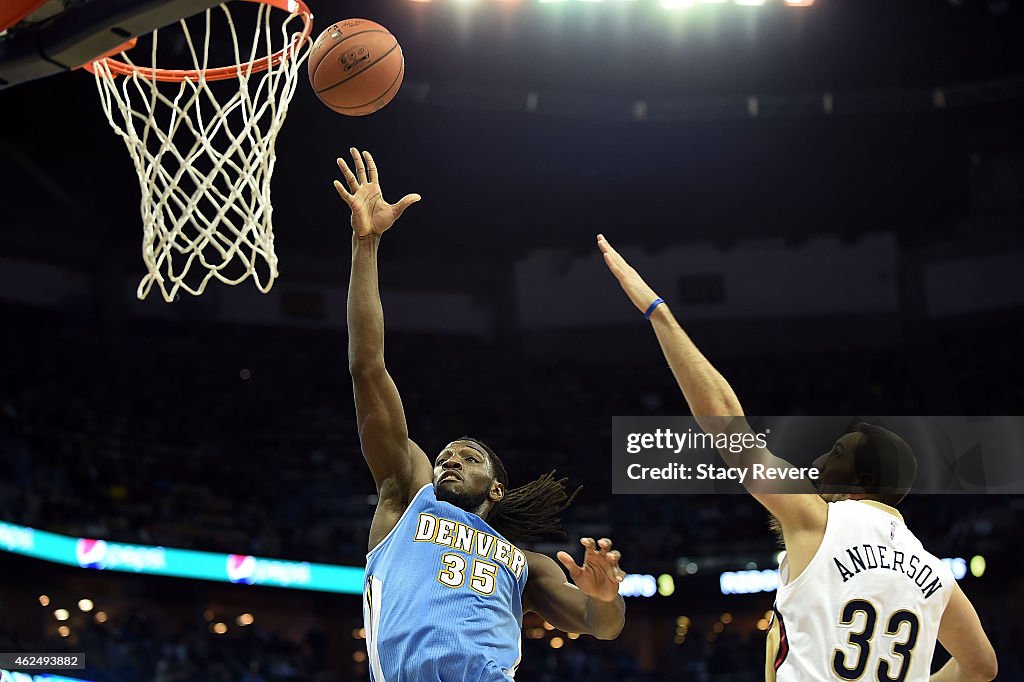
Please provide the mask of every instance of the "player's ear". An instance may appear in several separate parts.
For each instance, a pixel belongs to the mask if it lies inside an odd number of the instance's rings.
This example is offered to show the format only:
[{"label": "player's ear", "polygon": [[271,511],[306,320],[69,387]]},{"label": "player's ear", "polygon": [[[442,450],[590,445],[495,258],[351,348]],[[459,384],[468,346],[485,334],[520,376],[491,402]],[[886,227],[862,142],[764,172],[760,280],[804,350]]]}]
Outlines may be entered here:
[{"label": "player's ear", "polygon": [[870,491],[876,488],[877,483],[876,476],[872,473],[861,473],[858,477],[856,485],[866,491]]},{"label": "player's ear", "polygon": [[501,501],[505,494],[505,486],[499,481],[495,480],[492,483],[489,493],[489,498],[492,502],[496,503]]}]

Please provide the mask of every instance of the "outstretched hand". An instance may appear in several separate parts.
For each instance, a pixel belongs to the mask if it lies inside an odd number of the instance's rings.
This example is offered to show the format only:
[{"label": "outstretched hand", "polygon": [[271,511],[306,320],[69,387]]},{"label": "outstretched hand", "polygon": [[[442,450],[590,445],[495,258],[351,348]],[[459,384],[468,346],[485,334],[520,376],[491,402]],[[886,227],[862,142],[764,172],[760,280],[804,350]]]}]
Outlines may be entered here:
[{"label": "outstretched hand", "polygon": [[607,266],[629,298],[640,312],[646,312],[649,305],[659,297],[653,290],[611,245],[603,235],[599,234],[597,238],[598,246],[602,253]]},{"label": "outstretched hand", "polygon": [[352,211],[351,224],[355,235],[360,238],[374,234],[379,236],[389,229],[408,207],[422,198],[417,194],[408,194],[396,204],[388,204],[383,198],[378,179],[378,172],[373,158],[369,152],[360,152],[354,148],[350,149],[355,169],[354,174],[342,157],[337,159],[338,166],[348,186],[348,191],[341,182],[335,180],[334,185],[338,193]]},{"label": "outstretched hand", "polygon": [[596,543],[592,538],[581,538],[580,543],[586,548],[583,565],[579,567],[567,552],[561,551],[557,553],[557,559],[568,569],[571,579],[581,591],[595,599],[607,602],[614,601],[618,596],[619,585],[626,574],[619,566],[620,554],[617,550],[613,551],[611,539],[603,538]]}]

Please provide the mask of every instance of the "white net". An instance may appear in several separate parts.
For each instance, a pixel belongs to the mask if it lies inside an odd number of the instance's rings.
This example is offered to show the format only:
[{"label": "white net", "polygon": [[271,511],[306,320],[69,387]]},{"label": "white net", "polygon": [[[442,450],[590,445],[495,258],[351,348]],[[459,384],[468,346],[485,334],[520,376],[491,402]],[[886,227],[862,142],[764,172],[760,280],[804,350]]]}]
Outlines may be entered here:
[{"label": "white net", "polygon": [[[297,85],[299,68],[308,53],[311,16],[299,14],[297,3],[289,2],[290,15],[259,3],[255,31],[250,45],[240,46],[231,11],[225,3],[206,11],[201,40],[195,40],[186,19],[161,31],[174,30],[170,45],[192,62],[187,72],[157,69],[158,32],[152,33],[151,66],[137,66],[124,51],[118,56],[121,61],[99,60],[90,64],[109,123],[126,144],[139,177],[143,226],[143,259],[148,270],[136,293],[143,300],[155,283],[166,301],[174,301],[180,290],[199,296],[212,278],[233,286],[251,277],[261,292],[269,292],[278,274],[273,235],[270,185],[275,163],[275,143]],[[227,28],[215,45],[225,50],[235,67],[209,69],[214,13],[220,25],[226,20]]]}]

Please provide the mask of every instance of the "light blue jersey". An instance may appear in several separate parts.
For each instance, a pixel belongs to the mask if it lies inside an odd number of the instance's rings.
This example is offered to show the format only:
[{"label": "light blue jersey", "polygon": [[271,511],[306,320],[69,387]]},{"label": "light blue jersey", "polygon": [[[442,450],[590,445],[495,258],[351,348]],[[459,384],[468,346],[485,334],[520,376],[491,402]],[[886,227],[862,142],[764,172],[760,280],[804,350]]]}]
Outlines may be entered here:
[{"label": "light blue jersey", "polygon": [[421,487],[393,530],[367,556],[363,611],[372,682],[507,682],[512,679],[521,656],[522,598],[528,571],[525,554],[502,537],[481,518],[446,502],[437,501],[432,483]]}]

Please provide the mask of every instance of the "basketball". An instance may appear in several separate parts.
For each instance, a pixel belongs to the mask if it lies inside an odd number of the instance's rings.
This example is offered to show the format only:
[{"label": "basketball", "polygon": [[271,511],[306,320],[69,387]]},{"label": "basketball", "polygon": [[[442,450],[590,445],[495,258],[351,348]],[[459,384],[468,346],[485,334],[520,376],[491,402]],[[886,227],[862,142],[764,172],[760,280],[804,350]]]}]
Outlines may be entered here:
[{"label": "basketball", "polygon": [[363,116],[379,110],[391,101],[401,86],[404,75],[404,59],[402,50],[396,38],[384,26],[365,19],[347,19],[333,24],[321,33],[314,43],[309,56],[308,65],[309,80],[318,98],[333,111],[350,116]]}]

